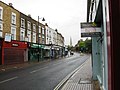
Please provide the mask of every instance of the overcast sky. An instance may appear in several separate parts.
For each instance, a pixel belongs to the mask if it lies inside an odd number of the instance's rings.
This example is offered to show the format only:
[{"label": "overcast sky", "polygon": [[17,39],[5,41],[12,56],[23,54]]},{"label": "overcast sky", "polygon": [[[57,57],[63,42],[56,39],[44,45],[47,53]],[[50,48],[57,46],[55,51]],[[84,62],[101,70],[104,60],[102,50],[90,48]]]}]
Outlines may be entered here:
[{"label": "overcast sky", "polygon": [[4,2],[8,4],[8,3],[12,3],[14,7],[15,8],[23,13],[27,15],[29,14],[31,15],[33,19],[37,20],[37,17],[44,17],[46,21],[44,22],[48,23],[49,27],[53,28],[54,29],[58,29],[58,32],[62,34],[63,35],[65,39],[65,43],[66,45],[70,44],[70,36],[72,39],[72,44],[75,45],[80,38],[80,22],[86,22],[87,14],[87,0],[1,0]]}]

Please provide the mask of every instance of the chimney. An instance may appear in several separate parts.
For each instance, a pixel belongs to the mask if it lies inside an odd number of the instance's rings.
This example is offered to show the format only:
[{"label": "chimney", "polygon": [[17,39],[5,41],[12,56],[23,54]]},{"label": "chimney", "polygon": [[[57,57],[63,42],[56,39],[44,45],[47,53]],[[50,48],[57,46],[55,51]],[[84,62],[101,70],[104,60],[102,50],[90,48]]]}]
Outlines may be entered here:
[{"label": "chimney", "polygon": [[47,22],[46,24],[45,22],[45,26],[48,26]]},{"label": "chimney", "polygon": [[31,14],[27,14],[29,15],[27,16],[31,18]]},{"label": "chimney", "polygon": [[11,3],[8,4],[10,5],[8,6],[13,7],[13,4]]}]

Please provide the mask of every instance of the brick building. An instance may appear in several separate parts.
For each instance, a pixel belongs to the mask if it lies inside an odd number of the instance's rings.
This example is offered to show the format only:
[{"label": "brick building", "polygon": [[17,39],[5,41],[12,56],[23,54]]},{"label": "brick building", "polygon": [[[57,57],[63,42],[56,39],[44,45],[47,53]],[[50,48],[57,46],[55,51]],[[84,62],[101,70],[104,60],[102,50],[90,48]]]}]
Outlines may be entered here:
[{"label": "brick building", "polygon": [[[38,15],[38,20],[34,20],[31,16],[32,15],[26,15],[23,13],[15,9],[12,3],[7,4],[1,1],[0,2],[0,65],[3,64],[9,64],[20,63],[31,60],[36,60],[43,59],[45,56],[46,55],[46,46],[48,46],[46,35],[47,31],[46,30],[46,25],[43,24],[39,22],[39,17]],[[53,37],[52,42],[55,42],[51,44],[53,44],[57,45],[57,33],[54,29],[53,31],[54,33],[50,36]],[[63,46],[64,40],[64,39],[60,33],[60,46]],[[47,50],[48,51],[50,52],[50,46]],[[50,45],[50,42],[49,43]]]}]

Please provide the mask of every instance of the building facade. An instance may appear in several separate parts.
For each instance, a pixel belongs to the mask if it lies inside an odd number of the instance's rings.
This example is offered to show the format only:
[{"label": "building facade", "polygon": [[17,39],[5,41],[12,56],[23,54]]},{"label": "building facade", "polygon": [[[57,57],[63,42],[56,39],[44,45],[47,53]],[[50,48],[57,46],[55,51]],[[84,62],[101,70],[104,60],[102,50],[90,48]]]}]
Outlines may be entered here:
[{"label": "building facade", "polygon": [[57,45],[57,33],[54,29],[50,28],[47,24],[46,29],[46,44],[52,44]]},{"label": "building facade", "polygon": [[[34,20],[31,16],[32,15],[26,15],[19,11],[15,9],[12,3],[7,4],[1,1],[0,2],[0,65],[3,64],[8,64],[21,63],[26,61],[30,61],[39,60],[37,61],[44,59],[44,58],[49,56],[50,58],[50,49],[52,52],[54,57],[54,46],[58,45],[57,44],[57,32],[53,29],[40,22],[39,21],[39,17],[38,15],[38,20]],[[47,53],[49,54],[46,54]]]},{"label": "building facade", "polygon": [[[21,43],[19,42],[20,36],[19,38],[20,28],[20,14],[18,10],[14,9],[14,8],[10,2],[9,5],[6,4],[1,1],[0,2],[0,10],[1,8],[0,12],[1,19],[0,27],[1,25],[1,30],[0,35],[2,39],[3,37],[2,46],[1,60],[1,64],[9,64],[20,63],[24,62],[27,58],[26,57],[26,50],[27,46],[26,43]],[[22,53],[20,54],[17,53]]]}]

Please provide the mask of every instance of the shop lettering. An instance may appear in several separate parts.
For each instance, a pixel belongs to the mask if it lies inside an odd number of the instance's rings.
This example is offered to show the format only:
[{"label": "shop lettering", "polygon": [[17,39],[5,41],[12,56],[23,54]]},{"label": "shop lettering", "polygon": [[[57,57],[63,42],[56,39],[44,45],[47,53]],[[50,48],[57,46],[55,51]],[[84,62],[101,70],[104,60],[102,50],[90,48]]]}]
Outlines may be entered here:
[{"label": "shop lettering", "polygon": [[18,44],[12,44],[13,47],[18,47],[20,45]]}]

